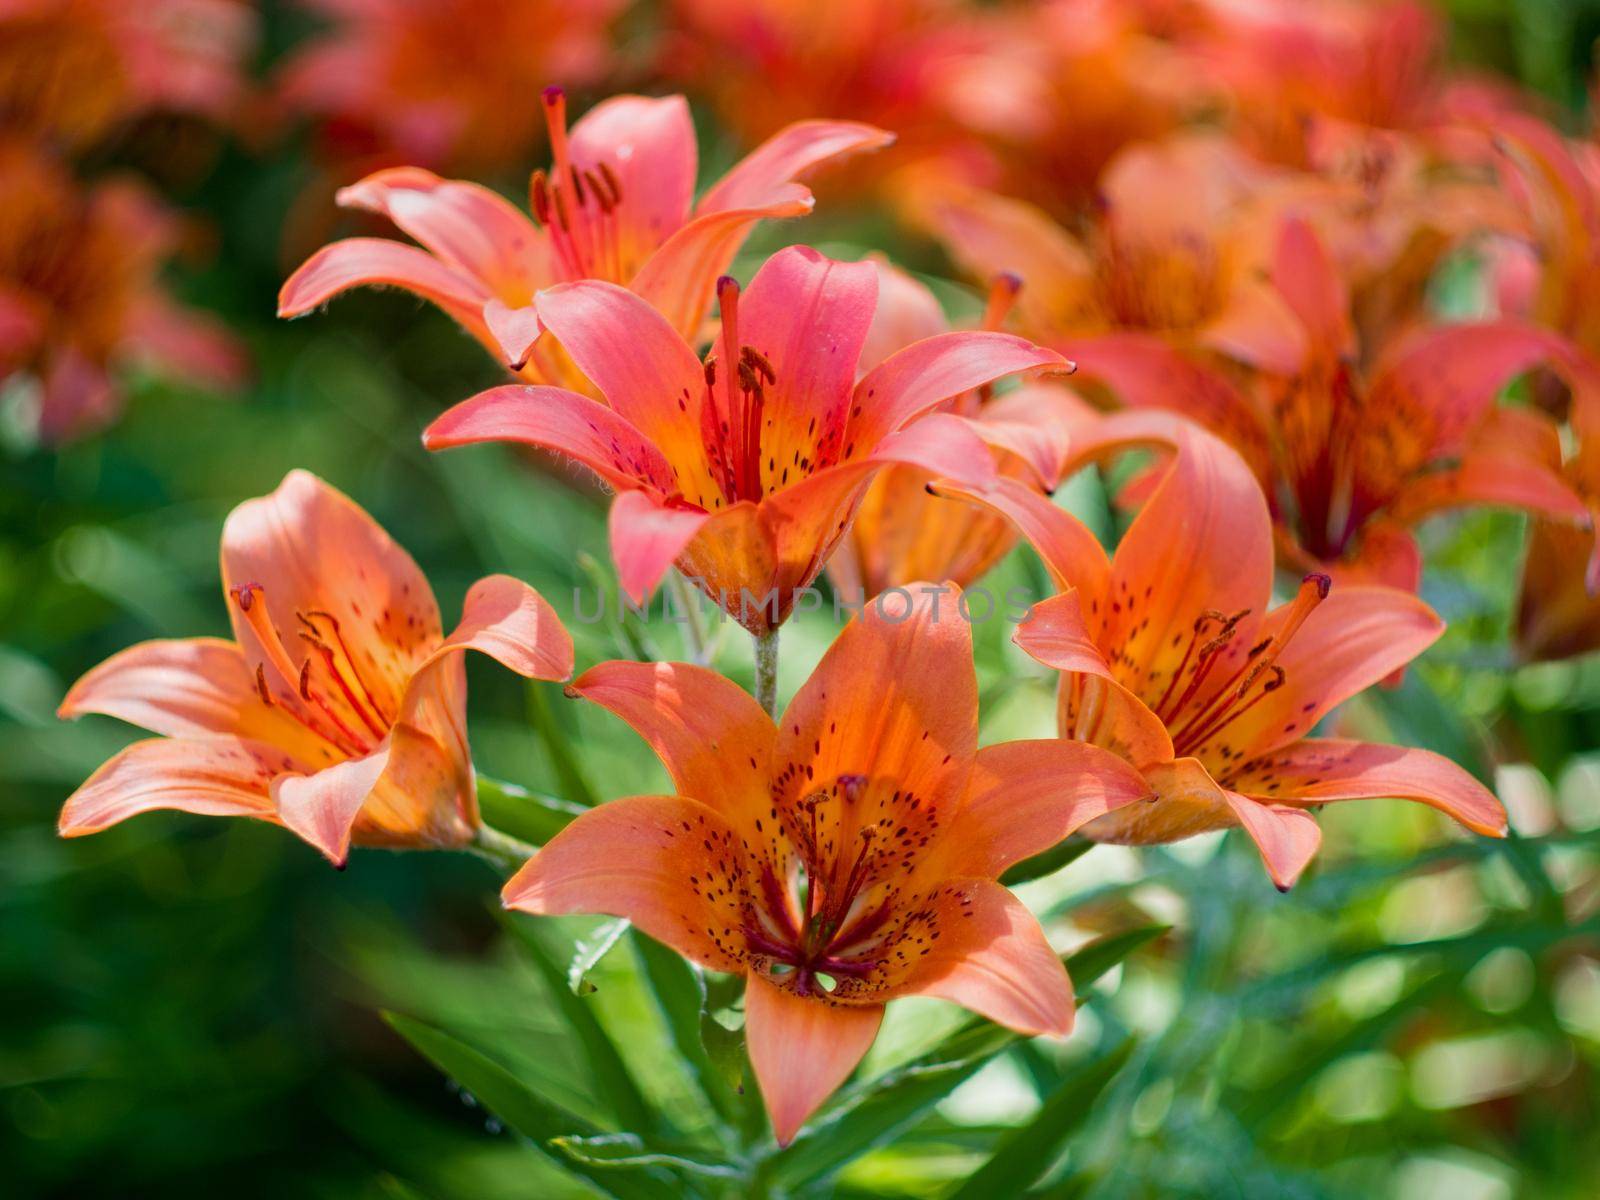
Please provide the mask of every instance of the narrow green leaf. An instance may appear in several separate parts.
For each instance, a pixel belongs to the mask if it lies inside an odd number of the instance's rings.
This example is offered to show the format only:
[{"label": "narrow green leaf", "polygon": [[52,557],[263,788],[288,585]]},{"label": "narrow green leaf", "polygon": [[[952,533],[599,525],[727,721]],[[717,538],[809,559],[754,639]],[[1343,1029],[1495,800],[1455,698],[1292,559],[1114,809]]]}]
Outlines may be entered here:
[{"label": "narrow green leaf", "polygon": [[1062,959],[1075,986],[1080,992],[1099,979],[1141,947],[1170,930],[1171,925],[1153,924],[1095,940]]},{"label": "narrow green leaf", "polygon": [[573,1136],[553,1139],[551,1145],[575,1161],[596,1167],[615,1170],[637,1170],[642,1168],[661,1167],[686,1175],[716,1179],[743,1179],[746,1172],[738,1166],[708,1160],[692,1151],[647,1146],[643,1139],[631,1133],[618,1133],[591,1137]]},{"label": "narrow green leaf", "polygon": [[1125,1064],[1134,1047],[1131,1039],[1100,1059],[1069,1069],[1060,1085],[1047,1097],[1031,1121],[1006,1133],[996,1142],[992,1156],[954,1191],[947,1200],[988,1200],[995,1196],[1019,1196],[1050,1168],[1069,1136],[1083,1124],[1098,1096]]},{"label": "narrow green leaf", "polygon": [[1018,862],[1001,875],[1000,882],[1007,887],[1012,887],[1050,875],[1086,854],[1096,844],[1088,839],[1074,836],[1039,854]]},{"label": "narrow green leaf", "polygon": [[568,987],[566,974],[527,921],[508,915],[505,921],[527,953],[546,986],[552,1002],[577,1037],[593,1075],[598,1092],[622,1126],[648,1132],[658,1127],[659,1120],[632,1077],[609,1035],[599,1021],[591,1005]]},{"label": "narrow green leaf", "polygon": [[695,1083],[717,1114],[725,1121],[734,1121],[738,1108],[733,1089],[713,1061],[702,1038],[702,1019],[710,1019],[705,1012],[706,990],[703,978],[697,969],[676,953],[635,929],[631,940],[643,969],[643,976],[660,1011],[679,1057],[687,1064]]},{"label": "narrow green leaf", "polygon": [[581,805],[570,801],[535,793],[514,784],[479,776],[477,780],[478,798],[484,821],[492,827],[535,845],[544,845],[586,809]]},{"label": "narrow green leaf", "polygon": [[582,997],[593,993],[597,989],[587,976],[617,943],[632,924],[626,918],[617,918],[602,925],[589,936],[578,940],[575,944],[573,957],[568,966],[567,975],[568,986],[574,995]]},{"label": "narrow green leaf", "polygon": [[393,1029],[441,1071],[507,1125],[569,1171],[593,1182],[602,1193],[624,1200],[648,1200],[661,1195],[662,1178],[647,1184],[644,1180],[551,1155],[546,1145],[555,1139],[570,1136],[597,1136],[602,1132],[585,1119],[539,1095],[496,1062],[451,1035],[415,1019],[387,1011],[380,1015]]}]

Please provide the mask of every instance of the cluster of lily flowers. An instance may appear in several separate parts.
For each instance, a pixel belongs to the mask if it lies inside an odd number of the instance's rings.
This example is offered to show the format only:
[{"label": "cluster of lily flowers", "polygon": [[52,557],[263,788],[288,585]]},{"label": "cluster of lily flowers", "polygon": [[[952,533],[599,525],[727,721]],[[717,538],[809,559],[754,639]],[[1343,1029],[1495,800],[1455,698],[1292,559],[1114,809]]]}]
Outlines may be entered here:
[{"label": "cluster of lily flowers", "polygon": [[[324,245],[283,284],[280,315],[305,315],[356,286],[403,287],[444,309],[515,379],[457,403],[425,430],[428,450],[512,442],[581,462],[610,490],[609,546],[622,590],[641,602],[676,572],[746,627],[755,649],[755,695],[701,663],[578,663],[558,612],[526,584],[499,574],[477,582],[449,634],[417,564],[351,500],[304,471],[234,511],[222,533],[222,579],[234,638],[145,642],[78,680],[60,711],[113,715],[155,733],[106,762],[65,804],[61,833],[85,835],[155,808],[281,824],[340,865],[354,846],[484,849],[519,861],[502,900],[525,913],[618,915],[706,969],[744,976],[746,1045],[779,1143],[786,1143],[859,1064],[893,998],[938,996],[1029,1035],[1066,1036],[1074,1024],[1071,982],[1033,915],[997,879],[1070,836],[1138,846],[1239,828],[1280,890],[1291,888],[1318,850],[1320,805],[1375,797],[1417,800],[1487,837],[1506,833],[1500,802],[1453,762],[1423,750],[1318,735],[1323,719],[1358,692],[1397,678],[1445,628],[1418,593],[1425,565],[1412,528],[1442,510],[1489,504],[1533,513],[1517,638],[1528,659],[1600,646],[1593,511],[1600,502],[1600,333],[1591,319],[1600,205],[1593,144],[1567,141],[1507,89],[1437,74],[1432,14],[1412,3],[1058,3],[983,10],[922,3],[724,4],[678,6],[716,68],[718,106],[757,147],[697,198],[697,140],[685,98],[615,95],[571,123],[562,87],[529,94],[553,160],[531,178],[527,212],[489,188],[416,165],[386,166],[339,191],[341,205],[384,218],[410,240],[364,235]],[[466,730],[466,649],[610,711],[633,729],[669,770],[674,793],[604,801],[535,851],[483,824]],[[811,176],[891,201],[906,223],[935,237],[989,297],[979,328],[952,328],[928,287],[880,257],[840,262],[804,245],[773,253],[742,287],[730,266],[755,225],[812,211]],[[1021,542],[1040,559],[1056,589],[1015,628],[1016,645],[1059,676],[1057,737],[981,746],[971,630],[955,600]],[[784,622],[823,572],[868,602],[781,711],[774,665]],[[1135,515],[1112,553],[1050,494],[1079,470],[1135,456],[1140,467],[1117,500]],[[1429,281],[1463,254],[1480,264],[1482,311],[1447,325],[1431,313]],[[314,90],[378,43],[356,39],[300,66],[301,94]],[[429,128],[488,155],[466,116]],[[973,133],[1007,112],[1005,137]],[[858,121],[812,116],[843,104]]]}]

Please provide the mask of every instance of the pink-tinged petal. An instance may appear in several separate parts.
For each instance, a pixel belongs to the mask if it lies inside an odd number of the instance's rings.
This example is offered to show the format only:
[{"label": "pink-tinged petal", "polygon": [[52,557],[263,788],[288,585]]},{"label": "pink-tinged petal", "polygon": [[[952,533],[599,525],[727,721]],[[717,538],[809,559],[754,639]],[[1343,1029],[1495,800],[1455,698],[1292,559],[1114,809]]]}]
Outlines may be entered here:
[{"label": "pink-tinged petal", "polygon": [[1273,287],[1261,282],[1247,282],[1236,287],[1224,309],[1196,334],[1199,344],[1260,370],[1286,376],[1294,375],[1304,364],[1308,349],[1307,332],[1282,297]]},{"label": "pink-tinged petal", "polygon": [[232,734],[277,743],[281,734],[304,728],[261,701],[253,669],[235,643],[216,638],[147,641],[125,649],[88,672],[73,685],[57,710],[59,718],[72,719],[91,712],[114,717],[158,734],[174,737]]},{"label": "pink-tinged petal", "polygon": [[472,649],[488,655],[524,677],[545,680],[564,680],[571,675],[575,661],[572,639],[553,607],[532,587],[513,577],[496,574],[478,580],[467,592],[460,621],[432,657],[458,650]]},{"label": "pink-tinged petal", "polygon": [[502,902],[508,908],[540,915],[603,914],[627,918],[640,930],[708,968],[731,972],[742,970],[742,942],[733,946],[721,939],[724,927],[737,939],[743,922],[735,896],[743,896],[743,887],[721,873],[704,846],[708,840],[718,847],[730,867],[740,859],[739,834],[718,814],[694,800],[657,796],[611,800],[579,816],[533,857],[502,889]]},{"label": "pink-tinged petal", "polygon": [[760,206],[719,211],[694,218],[676,232],[639,267],[628,287],[663,315],[684,340],[696,340],[700,335],[718,278],[727,273],[740,247],[760,220],[804,216],[814,205],[808,190],[796,183],[775,189]]},{"label": "pink-tinged petal", "polygon": [[806,120],[793,123],[773,135],[733,167],[702,198],[695,212],[700,215],[763,205],[774,189],[802,176],[819,165],[833,163],[853,154],[887,147],[896,139],[894,134],[863,123],[826,120]]},{"label": "pink-tinged petal", "polygon": [[[1296,557],[1307,558],[1306,569],[1325,572],[1333,576],[1337,586],[1378,585],[1415,593],[1420,589],[1422,570],[1422,554],[1415,538],[1407,528],[1384,516],[1368,521],[1362,528],[1359,542],[1354,550],[1336,563],[1315,562],[1301,552]],[[1295,560],[1286,556],[1284,563]]]},{"label": "pink-tinged petal", "polygon": [[391,741],[386,741],[379,749],[364,757],[345,761],[308,775],[284,774],[274,779],[271,786],[272,799],[279,818],[285,826],[319,851],[335,865],[342,865],[348,857],[352,829],[368,796],[372,793],[390,760]]},{"label": "pink-tinged petal", "polygon": [[986,280],[1007,271],[1025,280],[1016,306],[1022,327],[1035,332],[1060,328],[1063,316],[1076,317],[1093,307],[1094,267],[1082,247],[1048,216],[1032,205],[975,189],[946,187],[932,200],[916,205],[916,217],[940,239],[956,262],[971,276]]},{"label": "pink-tinged petal", "polygon": [[1350,300],[1348,291],[1329,252],[1308,222],[1296,217],[1285,220],[1280,230],[1271,266],[1271,284],[1295,315],[1318,353],[1333,359],[1345,357],[1356,350],[1355,333],[1350,320]]},{"label": "pink-tinged petal", "polygon": [[1466,506],[1488,505],[1504,507],[1586,524],[1591,516],[1582,498],[1567,484],[1558,470],[1520,455],[1487,447],[1468,451],[1455,466],[1425,473],[1406,484],[1388,510],[1389,519],[1408,525],[1438,512]]},{"label": "pink-tinged petal", "polygon": [[250,374],[250,357],[244,345],[224,323],[202,313],[185,309],[159,294],[153,294],[132,306],[125,319],[125,349],[130,355],[183,382],[226,391],[243,387]]},{"label": "pink-tinged petal", "polygon": [[[307,471],[295,470],[269,495],[244,502],[229,515],[222,533],[221,566],[234,634],[247,663],[265,664],[264,678],[274,691],[300,689],[302,664],[312,655],[311,642],[295,636],[309,619],[321,622],[319,637],[335,639],[341,653],[360,666],[360,684],[380,720],[396,712],[407,681],[443,634],[431,587],[411,557],[354,501]],[[349,713],[354,728],[369,722]]]},{"label": "pink-tinged petal", "polygon": [[745,1032],[750,1059],[779,1146],[787,1146],[805,1122],[848,1078],[876,1038],[883,1014],[882,1006],[839,1005],[817,997],[803,997],[752,972],[748,977],[745,1002]]},{"label": "pink-tinged petal", "polygon": [[57,348],[44,372],[40,411],[38,418],[38,436],[47,445],[59,444],[88,434],[107,425],[121,409],[122,394],[102,364],[92,361],[72,345]]},{"label": "pink-tinged petal", "polygon": [[599,172],[603,163],[617,181],[620,199],[615,211],[624,255],[623,279],[654,249],[683,225],[689,213],[698,169],[698,148],[688,104],[681,95],[656,98],[625,94],[609,98],[594,107],[570,129],[571,162],[580,170]]},{"label": "pink-tinged petal", "polygon": [[1331,801],[1376,798],[1393,798],[1417,801],[1435,808],[1477,833],[1495,837],[1505,836],[1507,826],[1505,810],[1492,792],[1457,764],[1426,750],[1337,739],[1305,739],[1246,764],[1228,778],[1232,789],[1271,804],[1313,805]]},{"label": "pink-tinged petal", "polygon": [[382,170],[338,191],[338,204],[385,215],[401,230],[421,244],[448,267],[500,298],[526,303],[537,289],[555,279],[547,237],[523,214],[500,195],[473,183],[445,180],[425,169],[407,166]]},{"label": "pink-tinged petal", "polygon": [[1572,345],[1555,333],[1510,320],[1446,326],[1403,341],[1376,368],[1355,441],[1349,452],[1355,467],[1355,502],[1375,508],[1392,498],[1410,474],[1437,458],[1459,453],[1507,383],[1537,366],[1550,365],[1586,386],[1592,372]]},{"label": "pink-tinged petal", "polygon": [[66,800],[57,827],[64,838],[92,834],[142,812],[165,809],[210,816],[245,816],[275,821],[276,813],[268,791],[271,780],[281,772],[304,769],[304,764],[268,744],[230,736],[143,740],[128,747],[104,764]]},{"label": "pink-tinged petal", "polygon": [[1077,378],[1103,384],[1120,405],[1139,410],[1167,410],[1203,426],[1234,447],[1262,479],[1270,477],[1271,454],[1266,430],[1251,403],[1223,374],[1194,360],[1158,337],[1135,332],[1105,334],[1091,339],[1076,339],[1064,347],[1078,367]]},{"label": "pink-tinged petal", "polygon": [[1045,665],[1067,674],[1061,685],[1060,722],[1063,737],[1090,742],[1118,754],[1136,766],[1170,760],[1174,754],[1171,738],[1163,722],[1140,698],[1116,680],[1107,661],[1090,634],[1076,589],[1035,605],[1015,632],[1014,641],[1026,652]]},{"label": "pink-tinged petal", "polygon": [[[741,345],[730,352],[726,343],[728,315],[714,350],[717,362],[719,400],[723,399],[724,375],[745,345],[762,354],[776,378],[766,386],[760,434],[762,483],[769,490],[782,486],[784,479],[805,469],[802,464],[825,462],[836,456],[846,427],[859,357],[874,315],[878,291],[878,270],[872,262],[837,262],[808,247],[793,246],[776,253],[763,264],[737,303],[737,334]],[[727,413],[724,400],[723,417],[729,420],[736,446],[742,419]],[[859,449],[869,449],[873,442],[861,442]]]},{"label": "pink-tinged petal", "polygon": [[1009,334],[984,332],[953,332],[928,338],[896,353],[867,373],[855,387],[854,406],[848,428],[848,440],[859,448],[871,447],[889,433],[945,400],[1013,374],[1050,367],[1066,370],[1070,365],[1061,355]]},{"label": "pink-tinged petal", "polygon": [[509,385],[489,389],[451,408],[432,423],[423,434],[424,447],[433,451],[487,442],[508,442],[536,446],[570,456],[587,466],[613,487],[623,489],[648,486],[666,494],[676,489],[673,471],[660,449],[619,413],[589,398],[559,388]]},{"label": "pink-tinged petal", "polygon": [[353,238],[329,244],[316,252],[289,277],[279,293],[278,316],[291,318],[308,312],[343,292],[358,286],[392,286],[407,289],[435,303],[476,335],[482,328],[481,309],[490,296],[483,285],[446,266],[426,251],[387,239]]},{"label": "pink-tinged petal", "polygon": [[1014,455],[1024,464],[1040,487],[1051,490],[1059,484],[1075,431],[1098,418],[1088,406],[1065,388],[1041,384],[1023,386],[995,398],[983,406],[974,423],[974,431],[994,448]]},{"label": "pink-tinged petal", "polygon": [[1036,918],[1007,889],[987,878],[953,879],[924,902],[940,937],[894,990],[897,995],[915,994],[946,999],[1026,1036],[1066,1037],[1074,1026],[1075,1010],[1072,986],[1065,967],[1049,945]]},{"label": "pink-tinged petal", "polygon": [[1238,823],[1256,845],[1270,878],[1280,891],[1289,890],[1317,852],[1321,841],[1320,829],[1312,815],[1297,808],[1260,802],[1226,790],[1224,796]]},{"label": "pink-tinged petal", "polygon": [[681,474],[710,486],[702,420],[702,401],[706,391],[703,366],[689,345],[646,301],[624,288],[590,279],[542,291],[535,301],[541,321],[605,398],[611,408],[657,446]]},{"label": "pink-tinged petal", "polygon": [[611,550],[621,588],[633,603],[642,603],[655,589],[672,565],[713,517],[700,509],[664,505],[641,491],[624,491],[613,500],[608,522]]},{"label": "pink-tinged petal", "polygon": [[418,678],[426,681],[415,689],[408,719],[393,728],[383,771],[363,801],[349,836],[353,845],[392,848],[461,848],[472,841],[480,823],[465,729],[465,671],[460,655],[451,655],[433,665]]},{"label": "pink-tinged petal", "polygon": [[1087,598],[1103,597],[1109,584],[1110,560],[1097,538],[1081,521],[1018,480],[1001,477],[985,487],[966,488],[942,480],[932,486],[938,495],[963,498],[983,505],[1008,518],[1039,555],[1056,585],[1064,590],[1072,587]]},{"label": "pink-tinged petal", "polygon": [[1055,739],[1008,742],[979,749],[965,798],[942,838],[951,874],[995,878],[1015,863],[1051,848],[1089,822],[1123,805],[1153,798],[1153,792],[1141,773],[1120,757],[1087,743]]},{"label": "pink-tinged petal", "polygon": [[601,663],[583,673],[569,689],[621,717],[651,746],[668,770],[678,793],[702,802],[742,829],[750,816],[765,813],[769,803],[769,772],[775,728],[771,719],[750,694],[715,671],[680,663],[644,663],[620,660]]},{"label": "pink-tinged petal", "polygon": [[[1408,664],[1441,635],[1445,626],[1429,606],[1414,595],[1386,586],[1334,586],[1329,595],[1314,609],[1275,660],[1283,675],[1284,684],[1264,694],[1219,733],[1222,741],[1251,757],[1267,754],[1304,736],[1320,719],[1339,704]],[[1271,613],[1254,635],[1258,641],[1281,630],[1291,605],[1285,605]]]},{"label": "pink-tinged petal", "polygon": [[850,806],[863,825],[881,801],[894,813],[890,796],[917,796],[922,812],[945,812],[960,803],[977,749],[978,696],[970,624],[958,613],[959,590],[952,585],[915,584],[875,599],[840,633],[779,720],[773,760],[781,777],[776,784],[798,802],[804,793],[852,777],[860,778],[860,793]]},{"label": "pink-tinged petal", "polygon": [[531,356],[535,344],[544,331],[536,309],[532,304],[515,308],[509,307],[497,297],[493,297],[483,307],[482,318],[488,332],[500,349],[502,360],[513,370],[520,370]]},{"label": "pink-tinged petal", "polygon": [[908,273],[880,258],[874,256],[871,260],[878,271],[879,284],[877,304],[865,343],[862,349],[858,369],[864,371],[877,365],[893,353],[914,343],[949,330],[949,323],[937,298],[927,287]]}]

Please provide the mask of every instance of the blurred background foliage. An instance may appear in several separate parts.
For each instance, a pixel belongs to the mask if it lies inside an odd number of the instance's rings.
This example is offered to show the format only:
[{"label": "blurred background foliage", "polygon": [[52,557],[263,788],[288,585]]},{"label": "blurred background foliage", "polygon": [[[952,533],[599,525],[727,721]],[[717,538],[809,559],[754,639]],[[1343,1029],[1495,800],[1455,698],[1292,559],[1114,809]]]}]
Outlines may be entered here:
[{"label": "blurred background foliage", "polygon": [[[1325,811],[1323,856],[1291,894],[1275,894],[1247,842],[1218,834],[1147,851],[1101,846],[1023,891],[1061,950],[1109,946],[1070,1043],[997,1046],[938,1003],[898,1004],[860,1079],[912,1081],[892,1104],[869,1083],[842,1102],[844,1138],[806,1137],[741,1183],[683,1156],[630,1171],[604,1165],[629,1149],[603,1140],[563,1156],[529,1144],[554,1104],[599,1132],[651,1122],[672,1146],[739,1142],[749,1101],[704,1050],[699,1078],[669,1049],[699,1013],[691,976],[628,935],[572,990],[566,964],[603,921],[503,921],[491,867],[467,856],[361,852],[338,874],[303,844],[263,825],[155,815],[67,844],[52,832],[61,799],[132,733],[108,719],[59,724],[52,712],[72,678],[140,638],[226,632],[215,554],[225,512],[299,465],[357,497],[420,560],[450,620],[470,579],[496,569],[526,578],[569,615],[575,590],[606,579],[603,507],[573,469],[502,453],[426,456],[417,433],[445,405],[498,378],[487,358],[440,314],[398,294],[359,293],[293,325],[274,321],[273,298],[286,270],[285,214],[303,214],[313,154],[293,136],[266,146],[202,138],[197,159],[158,182],[212,239],[173,274],[184,300],[222,316],[248,343],[256,375],[231,401],[139,376],[122,421],[106,433],[48,452],[7,431],[0,470],[0,1193],[10,1196],[548,1197],[595,1194],[585,1175],[631,1194],[741,1195],[758,1186],[848,1196],[1037,1195],[1589,1200],[1600,1167],[1600,664],[1592,659],[1513,670],[1504,649],[1522,520],[1484,513],[1431,525],[1426,593],[1453,628],[1399,690],[1366,697],[1345,719],[1363,731],[1444,751],[1498,785],[1517,836],[1497,844],[1456,836],[1431,810],[1384,802]],[[660,787],[659,767],[618,721],[473,663],[472,739],[481,773],[574,801]],[[1454,54],[1516,75],[1582,120],[1600,5],[1589,0],[1453,0]],[[1049,683],[993,623],[978,638],[987,740],[1049,732]],[[816,218],[759,234],[738,273],[785,240],[805,239],[849,258],[886,243],[882,218],[827,207]],[[679,651],[679,630],[659,616],[646,626],[573,622],[580,659]],[[828,613],[802,617],[786,636],[784,693],[802,677],[836,629]],[[255,68],[263,73],[315,23],[306,13],[264,4]],[[137,127],[95,152],[105,164],[147,167],[153,128]],[[1085,477],[1062,500],[1104,528],[1111,521],[1099,481]],[[951,273],[927,244],[887,242],[914,269]],[[990,584],[1038,584],[1037,566],[1018,553]],[[750,671],[744,639],[729,636],[718,663],[738,679]],[[707,127],[706,178],[735,153]],[[965,313],[979,302],[952,286],[942,291]]]}]

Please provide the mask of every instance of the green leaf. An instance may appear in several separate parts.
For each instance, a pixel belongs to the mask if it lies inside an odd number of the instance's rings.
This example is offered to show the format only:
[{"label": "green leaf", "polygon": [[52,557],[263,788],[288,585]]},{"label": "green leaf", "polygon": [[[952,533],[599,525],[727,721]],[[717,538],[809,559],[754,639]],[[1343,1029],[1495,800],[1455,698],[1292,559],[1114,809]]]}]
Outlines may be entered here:
[{"label": "green leaf", "polygon": [[599,796],[590,784],[572,751],[573,733],[558,715],[553,704],[552,696],[560,695],[559,685],[540,681],[528,681],[526,688],[528,717],[546,748],[563,791],[583,805],[592,807],[599,802]]},{"label": "green leaf", "polygon": [[1075,986],[1080,991],[1099,979],[1141,947],[1170,930],[1171,925],[1153,924],[1095,940],[1062,959]]},{"label": "green leaf", "polygon": [[596,989],[595,985],[588,979],[588,975],[617,943],[630,927],[631,922],[624,918],[617,918],[602,925],[589,936],[578,940],[575,944],[573,957],[567,969],[567,984],[572,993],[580,997],[592,994]]},{"label": "green leaf", "polygon": [[[440,1070],[507,1125],[549,1155],[547,1144],[558,1138],[573,1136],[595,1137],[602,1132],[587,1120],[543,1098],[496,1062],[447,1033],[403,1015],[385,1011],[381,1016],[394,1030]],[[651,1184],[628,1175],[550,1156],[573,1173],[590,1180],[605,1194],[624,1200],[649,1200],[660,1195],[661,1179]]]},{"label": "green leaf", "polygon": [[484,822],[494,828],[536,845],[544,845],[587,809],[574,802],[531,792],[517,785],[480,776],[477,780],[478,798]]},{"label": "green leaf", "polygon": [[706,987],[701,973],[675,952],[634,929],[632,943],[643,969],[643,976],[661,1013],[674,1046],[705,1098],[724,1121],[733,1121],[739,1109],[732,1088],[714,1061],[703,1039],[702,1021],[711,1019],[706,1011]]},{"label": "green leaf", "polygon": [[1000,882],[1007,887],[1014,887],[1050,875],[1086,854],[1096,844],[1086,838],[1070,837],[1049,850],[1016,863],[1001,875]]},{"label": "green leaf", "polygon": [[1007,1132],[996,1142],[992,1156],[956,1189],[947,1200],[988,1200],[993,1197],[1020,1195],[1051,1167],[1068,1137],[1082,1125],[1096,1099],[1126,1062],[1135,1044],[1129,1040],[1106,1056],[1070,1069],[1059,1086],[1048,1096],[1030,1122]]},{"label": "green leaf", "polygon": [[660,1122],[632,1077],[609,1035],[599,1021],[591,1005],[568,987],[566,975],[529,923],[508,915],[505,922],[525,949],[546,986],[550,999],[578,1039],[593,1074],[597,1090],[622,1126],[647,1131],[655,1129]]},{"label": "green leaf", "polygon": [[747,1173],[738,1166],[707,1160],[691,1151],[650,1147],[636,1135],[627,1132],[589,1137],[575,1136],[552,1139],[552,1145],[574,1161],[595,1167],[614,1170],[636,1170],[644,1168],[661,1167],[689,1176],[716,1179],[743,1179]]}]

